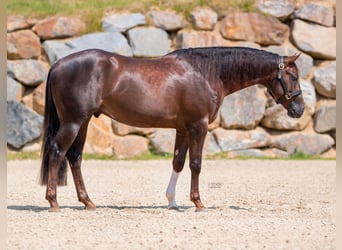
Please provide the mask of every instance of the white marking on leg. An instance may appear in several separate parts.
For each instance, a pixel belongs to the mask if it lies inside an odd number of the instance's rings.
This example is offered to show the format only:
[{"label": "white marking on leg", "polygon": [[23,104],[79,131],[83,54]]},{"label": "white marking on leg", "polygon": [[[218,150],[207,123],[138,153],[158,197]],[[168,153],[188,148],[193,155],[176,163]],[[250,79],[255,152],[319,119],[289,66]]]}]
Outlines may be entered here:
[{"label": "white marking on leg", "polygon": [[166,192],[166,196],[169,202],[168,209],[178,209],[178,207],[175,200],[175,190],[177,182],[179,175],[179,173],[178,173],[173,170],[171,176],[168,187],[167,188]]}]

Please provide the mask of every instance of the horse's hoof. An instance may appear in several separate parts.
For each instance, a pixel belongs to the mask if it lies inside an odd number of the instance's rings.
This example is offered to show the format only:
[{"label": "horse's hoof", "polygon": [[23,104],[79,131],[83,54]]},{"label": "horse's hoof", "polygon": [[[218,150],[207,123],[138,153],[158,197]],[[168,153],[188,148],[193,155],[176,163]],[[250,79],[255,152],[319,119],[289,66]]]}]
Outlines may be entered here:
[{"label": "horse's hoof", "polygon": [[174,210],[178,211],[179,209],[180,208],[176,205],[177,206],[171,205],[173,206],[168,206],[167,209],[170,210]]},{"label": "horse's hoof", "polygon": [[195,210],[195,212],[207,212],[208,211],[206,207],[197,207]]},{"label": "horse's hoof", "polygon": [[50,207],[48,210],[48,212],[61,212],[61,209],[58,207]]},{"label": "horse's hoof", "polygon": [[87,205],[89,206],[85,206],[85,210],[88,211],[92,211],[96,210],[96,206],[94,205]]}]

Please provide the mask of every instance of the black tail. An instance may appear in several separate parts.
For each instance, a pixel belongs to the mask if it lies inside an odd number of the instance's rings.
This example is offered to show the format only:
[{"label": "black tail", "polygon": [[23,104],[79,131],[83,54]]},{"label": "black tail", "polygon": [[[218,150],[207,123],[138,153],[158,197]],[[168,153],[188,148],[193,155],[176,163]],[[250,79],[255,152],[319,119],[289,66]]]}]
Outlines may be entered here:
[{"label": "black tail", "polygon": [[[41,153],[42,161],[41,165],[40,180],[40,185],[47,185],[48,180],[49,164],[49,152],[53,141],[57,133],[60,124],[55,105],[54,101],[52,97],[51,88],[51,78],[50,80],[51,74],[52,68],[51,68],[48,75],[47,80],[46,86],[45,107],[44,115],[43,134],[43,139]],[[58,174],[58,185],[67,185],[67,162],[65,157],[61,163]]]}]

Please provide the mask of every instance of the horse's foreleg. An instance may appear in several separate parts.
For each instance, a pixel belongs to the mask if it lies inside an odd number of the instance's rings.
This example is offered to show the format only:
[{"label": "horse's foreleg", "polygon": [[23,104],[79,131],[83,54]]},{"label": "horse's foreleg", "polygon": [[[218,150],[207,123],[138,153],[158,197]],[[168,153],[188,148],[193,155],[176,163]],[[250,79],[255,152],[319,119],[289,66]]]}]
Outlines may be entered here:
[{"label": "horse's foreleg", "polygon": [[82,154],[83,149],[86,137],[87,130],[89,119],[88,121],[84,122],[74,142],[68,151],[66,155],[69,161],[75,185],[78,198],[78,200],[84,204],[86,210],[94,210],[96,207],[92,201],[90,199],[87,193],[83,179],[81,170]]},{"label": "horse's foreleg", "polygon": [[200,199],[199,188],[199,175],[201,171],[202,152],[203,146],[207,132],[208,125],[206,121],[201,121],[195,124],[194,124],[189,127],[189,150],[190,158],[191,180],[190,199],[195,205],[197,209],[196,211],[200,211],[201,209],[205,208]]},{"label": "horse's foreleg", "polygon": [[[49,212],[55,212],[60,210],[57,200],[57,185],[63,183],[63,179],[66,178],[66,165],[65,156],[66,152],[70,146],[73,142],[78,132],[79,128],[78,124],[61,124],[56,136],[50,147],[49,152],[49,166],[47,186],[46,193],[46,198],[50,205]],[[61,174],[60,170],[63,170]]]},{"label": "horse's foreleg", "polygon": [[166,192],[166,196],[168,200],[169,203],[168,208],[171,209],[178,209],[178,207],[175,200],[175,190],[177,182],[179,175],[182,170],[183,169],[187,151],[188,147],[188,139],[186,134],[183,134],[179,131],[177,131],[176,134],[173,163],[173,168],[169,183]]}]

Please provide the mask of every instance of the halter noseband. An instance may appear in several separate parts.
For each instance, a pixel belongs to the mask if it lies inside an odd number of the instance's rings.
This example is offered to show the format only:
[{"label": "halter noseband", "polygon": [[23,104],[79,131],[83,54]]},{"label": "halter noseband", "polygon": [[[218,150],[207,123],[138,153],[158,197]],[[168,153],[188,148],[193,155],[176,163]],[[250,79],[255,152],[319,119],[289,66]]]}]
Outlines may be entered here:
[{"label": "halter noseband", "polygon": [[[273,97],[277,104],[280,103],[282,104],[285,101],[291,100],[293,98],[301,94],[303,94],[302,93],[301,89],[294,91],[289,91],[287,87],[283,77],[283,73],[285,66],[283,61],[284,59],[281,55],[279,61],[278,66],[278,70],[277,77],[276,77],[270,81],[270,82],[267,89],[269,94]],[[276,80],[279,81],[281,85],[284,92],[284,95],[279,98],[278,97],[277,99],[270,88],[270,83],[271,83]]]}]

